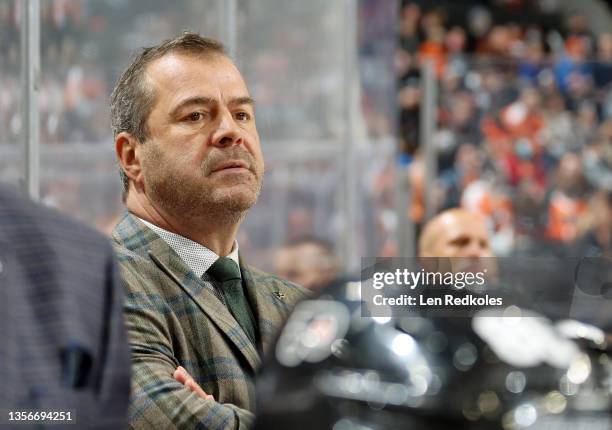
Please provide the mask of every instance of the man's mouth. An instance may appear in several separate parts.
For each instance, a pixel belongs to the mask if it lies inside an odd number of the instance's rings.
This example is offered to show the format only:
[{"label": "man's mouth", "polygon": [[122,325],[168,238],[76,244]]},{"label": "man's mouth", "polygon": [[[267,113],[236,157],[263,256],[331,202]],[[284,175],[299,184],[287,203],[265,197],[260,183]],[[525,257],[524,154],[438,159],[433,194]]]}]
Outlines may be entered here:
[{"label": "man's mouth", "polygon": [[240,172],[245,170],[249,171],[249,164],[244,161],[240,160],[231,160],[220,164],[213,169],[211,173],[222,172]]}]

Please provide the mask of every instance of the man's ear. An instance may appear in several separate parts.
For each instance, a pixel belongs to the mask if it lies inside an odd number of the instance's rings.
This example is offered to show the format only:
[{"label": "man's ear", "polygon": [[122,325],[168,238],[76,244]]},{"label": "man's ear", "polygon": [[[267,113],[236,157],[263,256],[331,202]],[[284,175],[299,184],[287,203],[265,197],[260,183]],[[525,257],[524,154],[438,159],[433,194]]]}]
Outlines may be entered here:
[{"label": "man's ear", "polygon": [[142,171],[138,148],[139,142],[137,138],[128,132],[120,132],[115,139],[115,150],[118,161],[125,174],[134,184],[138,184],[142,182]]}]

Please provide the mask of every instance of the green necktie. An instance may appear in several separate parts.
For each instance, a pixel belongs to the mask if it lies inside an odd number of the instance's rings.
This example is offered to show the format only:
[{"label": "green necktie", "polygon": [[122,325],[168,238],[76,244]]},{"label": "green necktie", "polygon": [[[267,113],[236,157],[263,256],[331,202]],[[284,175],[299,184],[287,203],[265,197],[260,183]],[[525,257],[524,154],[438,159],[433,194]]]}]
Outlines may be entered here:
[{"label": "green necktie", "polygon": [[225,257],[219,257],[208,270],[207,273],[212,276],[215,280],[221,284],[221,290],[227,306],[234,317],[243,329],[254,345],[256,345],[255,324],[255,320],[243,288],[239,267],[232,259]]}]

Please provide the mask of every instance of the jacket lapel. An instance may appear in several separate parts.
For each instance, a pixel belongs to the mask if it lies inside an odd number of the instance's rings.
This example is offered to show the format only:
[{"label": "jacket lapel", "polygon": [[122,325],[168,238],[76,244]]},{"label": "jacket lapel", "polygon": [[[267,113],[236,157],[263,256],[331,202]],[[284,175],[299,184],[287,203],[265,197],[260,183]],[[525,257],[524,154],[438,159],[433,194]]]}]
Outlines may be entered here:
[{"label": "jacket lapel", "polygon": [[240,255],[240,268],[249,299],[254,309],[258,323],[259,337],[261,345],[261,349],[264,354],[268,353],[277,335],[280,328],[283,324],[289,310],[289,306],[285,301],[286,297],[282,290],[278,285],[279,281],[271,277],[268,279],[260,279],[254,275],[247,265],[243,261]]},{"label": "jacket lapel", "polygon": [[[169,245],[135,217],[128,213],[121,223],[128,221],[137,224],[136,228],[139,232],[141,240],[135,241],[123,240],[126,245],[130,243],[140,245],[142,249],[131,249],[136,253],[145,254],[169,277],[184,291],[209,318],[227,337],[242,354],[254,371],[261,365],[261,359],[255,347],[228,309],[217,297],[210,288],[206,287],[203,283],[188,267]],[[143,241],[142,238],[149,238]],[[117,231],[121,231],[118,227]]]}]

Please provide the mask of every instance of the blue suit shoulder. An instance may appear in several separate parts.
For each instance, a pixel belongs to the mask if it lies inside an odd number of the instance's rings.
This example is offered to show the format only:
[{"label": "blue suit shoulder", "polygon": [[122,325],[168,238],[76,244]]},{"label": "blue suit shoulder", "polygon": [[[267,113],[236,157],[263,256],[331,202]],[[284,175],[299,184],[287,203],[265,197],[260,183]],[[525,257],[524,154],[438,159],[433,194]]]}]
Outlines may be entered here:
[{"label": "blue suit shoulder", "polygon": [[91,244],[91,246],[101,248],[110,253],[111,249],[108,239],[99,232],[77,220],[56,210],[32,201],[14,190],[4,187],[0,187],[0,239],[4,239],[16,244],[21,240],[40,240],[47,237],[49,245],[54,244],[58,246],[66,242]]}]

